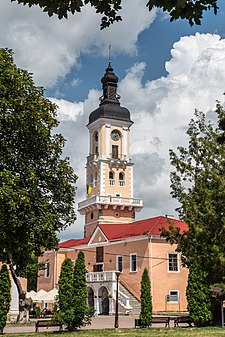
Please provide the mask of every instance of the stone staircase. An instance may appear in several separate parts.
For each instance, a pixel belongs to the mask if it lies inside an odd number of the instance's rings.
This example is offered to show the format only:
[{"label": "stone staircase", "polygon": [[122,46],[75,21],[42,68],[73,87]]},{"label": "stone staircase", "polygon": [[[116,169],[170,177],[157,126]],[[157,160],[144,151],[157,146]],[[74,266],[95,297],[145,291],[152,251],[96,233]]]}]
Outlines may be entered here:
[{"label": "stone staircase", "polygon": [[132,315],[139,315],[140,313],[141,308],[141,304],[139,300],[127,289],[125,285],[120,282],[119,283],[119,291],[124,294],[129,298],[129,302],[130,308],[127,312],[127,314]]}]

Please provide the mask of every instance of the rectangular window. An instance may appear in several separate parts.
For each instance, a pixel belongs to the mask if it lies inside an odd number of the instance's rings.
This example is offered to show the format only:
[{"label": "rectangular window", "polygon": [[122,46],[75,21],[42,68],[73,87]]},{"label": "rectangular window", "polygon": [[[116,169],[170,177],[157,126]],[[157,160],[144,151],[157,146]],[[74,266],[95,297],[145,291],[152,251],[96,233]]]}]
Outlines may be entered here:
[{"label": "rectangular window", "polygon": [[100,263],[104,262],[104,247],[96,247],[96,263]]},{"label": "rectangular window", "polygon": [[123,268],[123,265],[122,256],[116,256],[116,271],[122,272]]},{"label": "rectangular window", "polygon": [[116,145],[112,145],[112,158],[117,159],[118,159],[118,146]]},{"label": "rectangular window", "polygon": [[93,271],[96,272],[103,272],[103,264],[95,264],[97,265],[93,265]]},{"label": "rectangular window", "polygon": [[45,278],[49,278],[50,276],[50,264],[51,263],[47,262],[45,264]]},{"label": "rectangular window", "polygon": [[168,265],[169,263],[168,267],[169,267],[168,269],[169,271],[178,272],[179,270],[178,258],[178,254],[176,253],[169,253],[168,256]]},{"label": "rectangular window", "polygon": [[169,294],[167,297],[167,302],[179,302],[179,291],[177,290],[171,290],[170,289]]},{"label": "rectangular window", "polygon": [[137,270],[137,255],[135,254],[131,254],[130,257],[130,271],[132,272],[136,272]]}]

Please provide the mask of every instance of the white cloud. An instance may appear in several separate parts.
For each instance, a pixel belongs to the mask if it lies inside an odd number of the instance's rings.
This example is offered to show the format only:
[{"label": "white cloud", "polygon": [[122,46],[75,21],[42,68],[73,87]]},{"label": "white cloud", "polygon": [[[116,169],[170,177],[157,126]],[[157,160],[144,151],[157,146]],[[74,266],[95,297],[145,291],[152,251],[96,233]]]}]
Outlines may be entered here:
[{"label": "white cloud", "polygon": [[[130,109],[132,118],[135,122],[131,130],[131,144],[130,149],[133,162],[134,160],[135,196],[144,198],[144,209],[137,214],[137,218],[145,218],[158,215],[169,214],[176,215],[175,210],[177,202],[170,197],[170,185],[169,174],[172,169],[169,163],[169,148],[176,149],[177,146],[187,144],[187,137],[185,131],[190,120],[194,115],[194,109],[198,108],[206,112],[214,109],[217,98],[223,102],[223,97],[225,78],[225,41],[216,35],[197,35],[181,38],[173,47],[171,60],[165,64],[169,75],[153,81],[142,83],[142,79],[145,69],[144,63],[136,64],[127,71],[126,76],[120,81],[118,90],[121,95],[122,104]],[[78,200],[85,198],[85,183],[84,170],[88,148],[88,130],[83,127],[87,123],[89,114],[98,104],[98,97],[102,94],[95,90],[91,90],[87,99],[84,104],[85,110],[83,115],[77,117],[76,126],[73,132],[86,144],[84,148],[73,147],[72,158],[79,158],[79,172],[82,177],[78,184],[81,191],[79,191]],[[63,238],[74,236],[83,229],[84,217],[79,217],[75,225],[62,235]],[[80,161],[81,152],[84,157]],[[78,130],[82,124],[82,130]],[[67,137],[67,129],[64,133]]]},{"label": "white cloud", "polygon": [[69,71],[73,65],[79,67],[79,58],[81,53],[95,52],[95,55],[107,53],[107,47],[111,41],[113,44],[113,52],[117,52],[132,53],[136,52],[136,44],[139,33],[149,26],[153,21],[155,17],[155,11],[149,14],[142,0],[136,0],[130,7],[129,0],[123,2],[123,9],[121,13],[123,17],[123,22],[120,22],[102,31],[100,29],[100,15],[95,13],[95,10],[88,5],[83,8],[81,13],[70,15],[68,20],[64,19],[60,20],[56,17],[49,18],[40,8],[35,6],[31,7],[19,5],[15,2],[12,3],[8,0],[1,0],[0,5],[0,46],[11,48],[15,53],[15,62],[19,67],[27,69],[34,74],[34,79],[37,84],[44,86],[54,85],[59,78],[63,78]]}]

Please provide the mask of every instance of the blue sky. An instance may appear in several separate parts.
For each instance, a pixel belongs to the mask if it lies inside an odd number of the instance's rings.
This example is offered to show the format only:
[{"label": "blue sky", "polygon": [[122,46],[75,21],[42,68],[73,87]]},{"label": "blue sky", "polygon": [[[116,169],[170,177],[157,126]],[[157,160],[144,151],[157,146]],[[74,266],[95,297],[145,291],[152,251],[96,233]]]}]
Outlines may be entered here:
[{"label": "blue sky", "polygon": [[[142,0],[123,0],[124,6],[122,13],[124,20],[103,31],[99,29],[99,18],[90,7],[86,7],[81,13],[60,21],[56,17],[50,18],[37,7],[29,8],[7,0],[0,0],[0,46],[14,49],[16,65],[33,73],[35,84],[46,87],[46,96],[58,104],[60,125],[59,130],[67,140],[64,154],[69,156],[73,167],[78,176],[76,204],[85,198],[85,165],[88,152],[88,131],[85,126],[90,112],[98,106],[101,93],[101,80],[108,63],[108,45],[112,44],[111,59],[115,72],[120,79],[118,91],[121,96],[121,104],[129,108],[134,124],[131,130],[130,152],[134,163],[134,191],[136,196],[144,199],[144,209],[138,215],[138,219],[168,214],[176,215],[177,202],[170,197],[169,174],[171,170],[168,153],[171,147],[175,150],[177,146],[188,144],[185,131],[190,120],[194,115],[195,108],[205,111],[212,118],[216,99],[224,103],[223,93],[225,89],[225,5],[223,0],[217,2],[220,8],[216,17],[211,11],[205,14],[201,26],[190,27],[186,21],[179,20],[171,23],[167,15],[159,11],[148,12]],[[82,237],[84,218],[78,215],[77,222],[59,236],[62,239]]]}]

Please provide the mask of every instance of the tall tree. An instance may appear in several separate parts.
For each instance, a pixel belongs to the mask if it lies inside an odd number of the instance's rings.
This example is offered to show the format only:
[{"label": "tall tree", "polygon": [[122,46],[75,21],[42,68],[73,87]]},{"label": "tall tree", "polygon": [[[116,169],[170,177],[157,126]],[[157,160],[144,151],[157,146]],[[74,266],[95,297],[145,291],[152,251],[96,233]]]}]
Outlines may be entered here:
[{"label": "tall tree", "polygon": [[204,113],[195,111],[195,119],[191,120],[187,133],[189,137],[189,144],[187,148],[183,147],[178,148],[179,155],[171,150],[170,155],[172,165],[175,167],[175,171],[171,173],[171,178],[172,196],[180,202],[181,206],[177,209],[182,220],[188,223],[190,229],[182,234],[171,225],[170,232],[163,231],[170,242],[179,244],[177,250],[182,252],[182,257],[183,263],[187,266],[194,264],[203,269],[207,274],[207,279],[210,284],[223,282],[225,274],[225,243],[224,239],[225,231],[225,214],[224,210],[225,204],[225,149],[224,144],[218,142],[218,138],[221,134],[220,123],[225,117],[225,110],[218,102],[214,116],[217,117],[217,126],[207,120]]},{"label": "tall tree", "polygon": [[[96,13],[102,14],[101,25],[101,30],[116,21],[121,21],[122,19],[118,13],[122,8],[122,0],[108,0],[104,1],[92,0],[63,0],[59,1],[45,0],[11,0],[12,2],[16,1],[20,4],[31,6],[36,5],[40,6],[44,12],[47,12],[49,16],[57,15],[60,19],[64,17],[67,18],[69,13],[73,14],[77,12],[81,12],[83,6],[89,4],[96,9]],[[203,13],[208,10],[213,9],[215,15],[218,9],[217,0],[178,0],[147,0],[146,6],[149,11],[154,7],[160,8],[164,11],[167,11],[170,17],[170,22],[179,19],[186,19],[192,27],[193,24],[201,24],[201,20],[203,17]],[[131,2],[130,6],[132,6]]]},{"label": "tall tree", "polygon": [[74,317],[74,299],[73,301],[74,293],[74,287],[73,289],[74,284],[73,280],[74,270],[73,265],[71,259],[67,258],[63,261],[61,268],[61,270],[58,283],[59,288],[58,297],[58,310],[54,313],[54,317],[55,319],[63,324],[67,325],[67,326],[69,330],[73,330],[73,326],[72,324]]},{"label": "tall tree", "polygon": [[210,325],[212,318],[212,312],[210,296],[211,294],[211,290],[210,285],[207,279],[207,273],[202,271],[200,267],[194,265],[190,265],[189,270],[188,283],[186,293],[188,304],[188,309],[191,318],[195,325],[199,327],[204,326]]},{"label": "tall tree", "polygon": [[3,330],[6,324],[7,319],[7,315],[9,311],[11,298],[10,289],[11,291],[11,283],[9,273],[6,264],[3,264],[0,273],[0,334],[3,334]]},{"label": "tall tree", "polygon": [[14,64],[12,51],[7,49],[0,49],[0,224],[0,260],[9,263],[13,279],[18,289],[21,307],[25,306],[25,295],[17,276],[26,276],[28,264],[33,262],[33,256],[40,256],[44,249],[52,249],[58,246],[57,232],[64,229],[75,221],[74,203],[75,191],[74,184],[77,178],[69,164],[68,158],[62,159],[62,150],[66,140],[61,135],[54,132],[59,123],[56,118],[57,106],[45,98],[43,88],[36,87],[30,74],[25,70],[19,68]]},{"label": "tall tree", "polygon": [[141,326],[143,327],[147,327],[151,325],[152,323],[152,304],[151,287],[149,275],[147,270],[145,267],[143,274],[142,273],[141,288],[141,311],[140,316]]},{"label": "tall tree", "polygon": [[87,293],[86,278],[86,274],[85,259],[83,251],[79,251],[76,261],[74,271],[74,319],[73,324],[74,328],[80,327],[81,326],[85,324],[86,316],[88,311],[87,300]]}]

